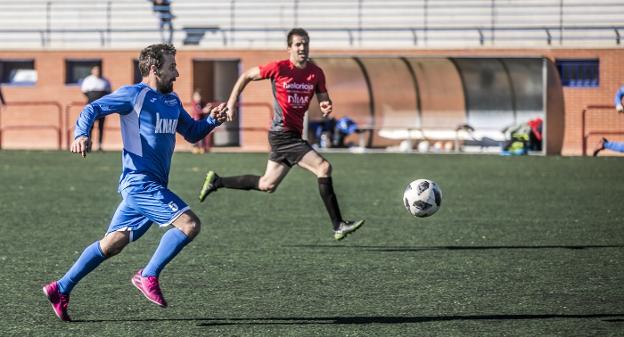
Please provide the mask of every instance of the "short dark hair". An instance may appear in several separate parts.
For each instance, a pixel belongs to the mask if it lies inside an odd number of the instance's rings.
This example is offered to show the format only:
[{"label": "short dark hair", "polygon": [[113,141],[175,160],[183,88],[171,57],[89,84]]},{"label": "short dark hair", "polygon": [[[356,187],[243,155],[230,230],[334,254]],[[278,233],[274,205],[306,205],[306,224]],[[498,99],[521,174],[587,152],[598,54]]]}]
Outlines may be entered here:
[{"label": "short dark hair", "polygon": [[161,69],[164,57],[164,54],[176,55],[176,51],[175,47],[171,44],[154,44],[150,45],[142,50],[139,57],[139,69],[142,76],[145,77],[149,75],[149,70],[152,65],[156,66],[157,69]]},{"label": "short dark hair", "polygon": [[292,43],[293,36],[295,35],[305,37],[308,42],[310,40],[307,31],[302,28],[294,28],[290,30],[287,35],[287,46],[290,47]]}]

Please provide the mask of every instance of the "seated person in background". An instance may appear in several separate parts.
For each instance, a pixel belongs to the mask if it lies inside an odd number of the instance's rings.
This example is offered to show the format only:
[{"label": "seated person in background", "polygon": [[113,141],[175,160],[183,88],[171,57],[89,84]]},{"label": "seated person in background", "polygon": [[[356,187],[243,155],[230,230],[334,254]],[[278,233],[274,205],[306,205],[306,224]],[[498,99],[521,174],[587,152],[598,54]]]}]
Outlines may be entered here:
[{"label": "seated person in background", "polygon": [[350,135],[359,131],[356,123],[351,119],[347,117],[341,117],[336,123],[333,142],[333,147],[345,147],[349,146],[345,143],[345,138]]},{"label": "seated person in background", "polygon": [[607,149],[613,151],[620,152],[624,152],[624,142],[619,142],[609,141],[605,138],[603,136],[599,142],[596,147],[593,153],[594,158],[595,157],[597,156],[600,151]]},{"label": "seated person in background", "polygon": [[328,118],[323,118],[318,121],[310,122],[310,132],[313,133],[309,136],[314,140],[315,145],[321,148],[329,148],[333,146],[334,132],[336,123],[336,119],[332,117]]},{"label": "seated person in background", "polygon": [[[101,75],[101,67],[97,65],[91,68],[91,74],[83,79],[81,86],[81,90],[87,98],[89,104],[106,95],[112,92],[111,85],[109,81]],[[105,117],[97,118],[98,128],[98,150],[102,151],[103,138]],[[92,127],[89,136],[90,138]]]},{"label": "seated person in background", "polygon": [[347,117],[343,117],[337,120],[333,117],[329,118],[324,118],[319,121],[313,122],[310,123],[310,128],[317,143],[320,148],[326,148],[335,147],[339,148],[348,146],[345,142],[345,138],[349,135],[360,131],[359,130],[356,123],[351,119]]}]

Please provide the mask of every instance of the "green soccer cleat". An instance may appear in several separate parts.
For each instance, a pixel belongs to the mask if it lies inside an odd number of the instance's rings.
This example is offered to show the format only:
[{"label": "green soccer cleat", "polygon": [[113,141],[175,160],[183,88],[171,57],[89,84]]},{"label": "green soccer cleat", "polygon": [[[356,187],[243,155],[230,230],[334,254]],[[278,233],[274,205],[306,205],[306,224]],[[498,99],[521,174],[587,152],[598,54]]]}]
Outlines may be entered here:
[{"label": "green soccer cleat", "polygon": [[341,222],[338,229],[334,231],[334,239],[339,241],[340,240],[344,239],[347,235],[354,232],[364,224],[365,220],[359,220],[357,221],[345,221]]},{"label": "green soccer cleat", "polygon": [[217,190],[217,188],[215,185],[215,181],[220,177],[213,171],[209,171],[207,174],[201,190],[199,196],[200,203],[201,202],[203,202],[209,194]]}]

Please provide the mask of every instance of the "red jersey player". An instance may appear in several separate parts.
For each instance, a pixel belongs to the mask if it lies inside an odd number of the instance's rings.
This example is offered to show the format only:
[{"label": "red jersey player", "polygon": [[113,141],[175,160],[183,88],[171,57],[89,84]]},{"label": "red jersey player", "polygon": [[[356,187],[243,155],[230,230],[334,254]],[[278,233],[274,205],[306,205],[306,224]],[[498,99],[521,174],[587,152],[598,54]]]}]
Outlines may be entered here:
[{"label": "red jersey player", "polygon": [[325,78],[322,70],[308,60],[309,50],[309,37],[306,31],[300,28],[294,28],[287,34],[287,42],[289,59],[272,62],[266,65],[249,69],[240,76],[234,87],[227,103],[228,120],[231,121],[234,116],[238,98],[248,83],[252,81],[271,79],[275,101],[273,121],[268,136],[271,149],[264,176],[246,175],[226,177],[220,177],[213,171],[208,172],[199,196],[201,202],[211,193],[220,188],[225,188],[271,192],[275,191],[292,166],[297,165],[315,174],[318,179],[319,191],[333,225],[334,239],[341,240],[364,224],[364,220],[346,221],[342,217],[333,188],[331,173],[331,164],[317,152],[302,137],[304,115],[308,108],[313,95],[316,94],[324,118],[332,112],[332,103],[325,86]]}]

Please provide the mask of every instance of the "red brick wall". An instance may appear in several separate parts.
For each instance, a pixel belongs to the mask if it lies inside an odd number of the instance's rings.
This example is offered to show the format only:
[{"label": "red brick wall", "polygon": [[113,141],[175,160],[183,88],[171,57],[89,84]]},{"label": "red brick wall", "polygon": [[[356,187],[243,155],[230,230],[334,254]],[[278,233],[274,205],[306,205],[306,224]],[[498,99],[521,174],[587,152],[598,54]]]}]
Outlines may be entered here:
[{"label": "red brick wall", "polygon": [[[425,56],[430,55],[443,56],[457,56],[546,57],[554,60],[560,58],[598,58],[600,62],[600,88],[564,88],[565,112],[564,155],[580,155],[582,150],[581,112],[587,104],[612,104],[614,93],[624,82],[624,49],[463,49],[459,50],[333,50],[313,51],[311,55],[380,55]],[[114,88],[131,83],[133,79],[132,60],[138,57],[138,50],[101,50],[85,51],[67,50],[29,51],[0,51],[0,59],[34,59],[39,81],[35,86],[2,86],[3,93],[8,102],[38,102],[42,101],[57,102],[63,109],[72,102],[81,102],[85,100],[78,86],[65,86],[65,69],[64,60],[70,58],[102,58],[104,75],[111,80]],[[192,59],[240,59],[242,70],[275,59],[287,57],[286,51],[218,50],[180,49],[177,58],[180,77],[174,87],[184,101],[190,101],[192,90]],[[2,111],[1,120],[2,126],[30,123],[58,124],[56,108],[52,106],[25,107],[9,106]],[[29,130],[9,130],[4,132],[2,148],[56,148],[54,131],[46,129]],[[602,115],[591,117],[589,121],[590,128],[624,131],[624,114],[619,115],[613,111],[604,111]],[[243,95],[242,101],[272,103],[269,82],[251,83]],[[265,127],[270,124],[267,108],[247,108],[241,120],[241,127]],[[266,133],[250,129],[241,134],[242,150],[266,150]],[[120,144],[118,132],[110,130],[104,147],[119,148]],[[66,135],[65,124],[72,124],[81,107],[70,109],[69,122],[62,116],[62,134]],[[190,148],[183,140],[177,146],[184,151]],[[589,139],[590,148],[599,139],[595,136]],[[115,119],[111,118],[108,125],[115,127]],[[624,140],[624,136],[611,138]],[[68,140],[63,135],[62,144]]]},{"label": "red brick wall", "polygon": [[[620,49],[594,50],[584,50],[553,50],[547,56],[552,59],[559,58],[598,58],[600,62],[600,86],[596,88],[563,88],[564,94],[566,118],[566,125],[564,137],[564,149],[563,154],[574,155],[581,155],[582,136],[581,130],[582,118],[582,110],[589,105],[613,105],[615,92],[624,84],[624,50]],[[618,130],[624,132],[624,114],[618,114],[612,108],[603,110],[592,110],[587,113],[587,131],[596,130],[605,130],[609,131]],[[600,135],[589,137],[588,142],[590,151],[598,140]],[[624,140],[622,136],[609,138]]]}]

